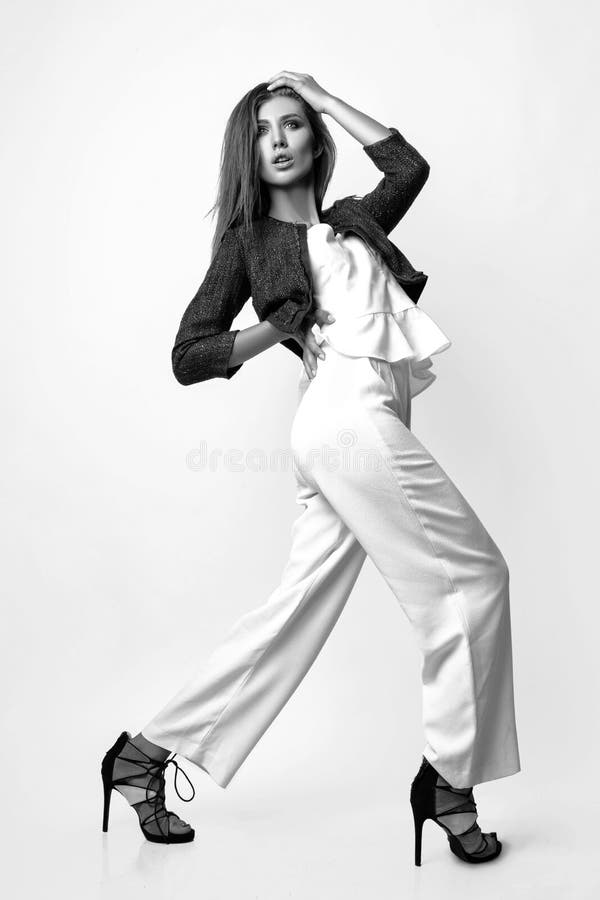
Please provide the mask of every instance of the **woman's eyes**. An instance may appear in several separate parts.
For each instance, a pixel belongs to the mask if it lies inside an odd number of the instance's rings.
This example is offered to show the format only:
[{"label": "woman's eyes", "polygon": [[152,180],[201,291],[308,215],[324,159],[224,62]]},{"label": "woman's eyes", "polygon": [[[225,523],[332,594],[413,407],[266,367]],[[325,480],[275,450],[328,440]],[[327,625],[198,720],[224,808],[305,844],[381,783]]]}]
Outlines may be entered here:
[{"label": "woman's eyes", "polygon": [[[299,124],[294,121],[284,123],[287,125],[294,125],[295,129]],[[258,126],[257,130],[257,134],[261,134],[261,129],[265,129],[265,126]]]}]

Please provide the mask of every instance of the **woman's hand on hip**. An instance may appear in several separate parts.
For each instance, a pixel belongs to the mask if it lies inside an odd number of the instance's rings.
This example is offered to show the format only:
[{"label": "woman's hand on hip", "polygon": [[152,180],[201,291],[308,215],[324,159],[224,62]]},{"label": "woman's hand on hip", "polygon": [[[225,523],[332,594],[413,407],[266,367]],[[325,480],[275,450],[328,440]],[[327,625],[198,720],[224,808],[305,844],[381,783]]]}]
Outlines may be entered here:
[{"label": "woman's hand on hip", "polygon": [[316,375],[317,365],[317,357],[324,359],[325,355],[323,350],[319,345],[312,330],[314,324],[321,326],[335,321],[335,317],[323,309],[318,308],[309,311],[304,318],[299,329],[291,335],[300,345],[303,349],[303,363],[309,379]]}]

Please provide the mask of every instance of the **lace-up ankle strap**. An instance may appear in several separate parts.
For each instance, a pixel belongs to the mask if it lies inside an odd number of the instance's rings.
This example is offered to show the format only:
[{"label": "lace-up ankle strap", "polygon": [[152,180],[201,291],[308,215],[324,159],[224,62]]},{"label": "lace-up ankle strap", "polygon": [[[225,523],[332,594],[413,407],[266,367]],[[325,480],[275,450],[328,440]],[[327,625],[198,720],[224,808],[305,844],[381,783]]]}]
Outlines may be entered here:
[{"label": "lace-up ankle strap", "polygon": [[[175,791],[180,799],[184,802],[191,802],[195,796],[195,789],[190,779],[184,769],[175,761],[174,756],[159,765],[162,772],[162,776],[163,782],[167,767],[171,764],[175,765],[174,784]],[[179,772],[182,772],[192,790],[192,795],[188,798],[183,797],[180,793],[177,786],[177,779]]]},{"label": "lace-up ankle strap", "polygon": [[[158,760],[147,753],[129,738],[128,742],[135,750],[143,755],[146,759],[135,759],[119,753],[117,758],[135,765],[142,769],[144,773],[151,777],[146,786],[146,802],[150,803],[152,799],[149,794],[150,791],[154,796],[161,793],[165,785],[165,774],[167,767],[171,764],[175,765],[174,788],[179,798],[184,802],[191,802],[195,796],[195,789],[189,777],[185,771],[174,759],[175,754],[171,757],[163,761]],[[188,798],[183,797],[178,789],[177,782],[178,773],[182,772],[192,790],[192,795]],[[126,783],[131,783],[131,778],[139,778],[141,773],[128,776],[119,780]],[[159,792],[152,785],[152,778],[159,778]]]}]

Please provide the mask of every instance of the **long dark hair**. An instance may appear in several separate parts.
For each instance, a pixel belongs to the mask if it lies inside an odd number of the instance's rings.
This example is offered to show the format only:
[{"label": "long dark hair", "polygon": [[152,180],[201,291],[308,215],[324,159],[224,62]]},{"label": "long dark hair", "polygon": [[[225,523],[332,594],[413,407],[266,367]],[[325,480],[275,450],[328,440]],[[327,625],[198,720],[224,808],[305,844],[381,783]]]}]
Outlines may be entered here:
[{"label": "long dark hair", "polygon": [[267,90],[268,82],[261,82],[242,97],[229,116],[223,139],[216,201],[210,211],[218,210],[217,222],[212,243],[211,260],[215,255],[225,231],[231,226],[242,224],[248,227],[253,219],[259,218],[268,212],[268,191],[259,176],[260,158],[256,140],[258,111],[260,104],[276,95],[283,95],[292,97],[300,102],[313,133],[315,144],[314,150],[323,150],[314,160],[314,186],[317,211],[320,217],[325,193],[335,167],[336,149],[334,142],[321,114],[317,112],[292,87],[282,86],[271,91]]}]

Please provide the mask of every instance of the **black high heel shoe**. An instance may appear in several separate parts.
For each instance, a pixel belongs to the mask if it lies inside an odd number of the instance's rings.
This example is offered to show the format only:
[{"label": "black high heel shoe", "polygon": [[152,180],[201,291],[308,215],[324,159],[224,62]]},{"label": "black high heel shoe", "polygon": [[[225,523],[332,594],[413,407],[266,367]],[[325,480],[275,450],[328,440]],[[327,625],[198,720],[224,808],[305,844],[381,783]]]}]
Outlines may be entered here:
[{"label": "black high heel shoe", "polygon": [[[111,795],[113,788],[122,794],[136,811],[142,832],[148,841],[167,844],[176,843],[185,843],[194,840],[195,832],[193,828],[183,833],[176,833],[171,831],[171,817],[177,814],[167,811],[164,805],[165,772],[168,765],[172,763],[175,767],[174,785],[176,793],[183,802],[189,802],[195,797],[195,789],[188,776],[173,758],[160,762],[147,755],[141,748],[134,744],[135,752],[141,754],[141,758],[134,759],[129,756],[122,756],[121,752],[126,746],[132,736],[124,730],[115,743],[106,753],[102,761],[101,770],[104,793],[103,822],[102,831],[107,833]],[[117,758],[140,767],[141,772],[118,778],[113,778],[115,763]],[[183,798],[177,789],[177,774],[182,771],[193,792],[190,798]],[[136,803],[131,803],[128,798],[136,796],[136,792],[144,796]],[[141,785],[135,781],[142,776],[151,776],[145,784]],[[155,822],[159,833],[150,830],[145,826]],[[166,829],[162,824],[166,819]],[[149,809],[148,815],[143,814]]]},{"label": "black high heel shoe", "polygon": [[[476,820],[466,831],[457,836],[439,819],[448,815],[467,812],[477,814],[477,809],[471,788],[467,794],[461,793],[466,789],[454,789],[445,781],[438,786],[438,773],[424,756],[423,761],[411,787],[410,800],[414,818],[415,838],[415,865],[421,866],[422,831],[425,820],[430,818],[447,833],[451,851],[462,860],[469,863],[480,863],[487,862],[498,857],[502,849],[502,844],[497,838],[496,832],[490,832],[489,837],[494,838],[494,844],[488,840],[488,836],[481,832],[482,845],[472,852],[467,852],[460,839],[477,832],[479,828]],[[461,798],[461,802],[436,813],[436,788]],[[490,845],[494,848],[489,851]]]}]

